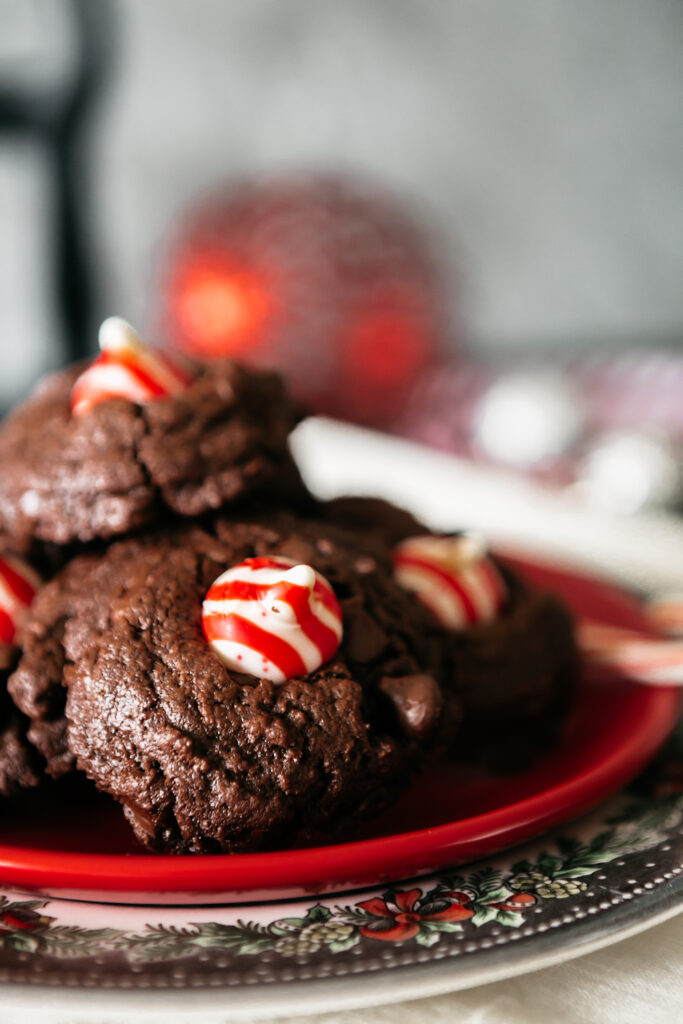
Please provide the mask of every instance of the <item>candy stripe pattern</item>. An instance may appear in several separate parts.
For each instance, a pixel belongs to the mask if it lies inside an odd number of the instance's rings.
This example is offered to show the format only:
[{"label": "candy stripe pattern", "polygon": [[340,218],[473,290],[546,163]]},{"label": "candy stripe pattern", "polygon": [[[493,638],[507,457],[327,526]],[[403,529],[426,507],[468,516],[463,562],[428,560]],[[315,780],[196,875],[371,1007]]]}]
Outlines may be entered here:
[{"label": "candy stripe pattern", "polygon": [[14,642],[18,626],[28,610],[41,583],[39,576],[25,563],[14,557],[6,555],[0,558],[0,642],[10,644]]},{"label": "candy stripe pattern", "polygon": [[250,558],[223,573],[211,586],[204,601],[202,618],[205,637],[220,659],[228,668],[278,683],[310,674],[330,659],[338,649],[343,633],[342,613],[332,587],[326,579],[309,566],[299,565],[283,557]]},{"label": "candy stripe pattern", "polygon": [[76,416],[86,413],[96,405],[114,397],[121,397],[137,404],[145,404],[156,399],[177,393],[188,387],[191,382],[191,377],[165,353],[147,347],[129,324],[119,318],[113,317],[104,321],[100,329],[100,341],[101,353],[76,381],[72,394],[72,411]]},{"label": "candy stripe pattern", "polygon": [[578,627],[578,644],[585,658],[593,667],[603,671],[607,676],[618,675],[638,682],[656,685],[683,685],[683,640],[663,639],[590,621],[583,621]]},{"label": "candy stripe pattern", "polygon": [[442,625],[449,630],[459,631],[477,623],[490,622],[497,617],[506,599],[506,588],[501,576],[492,561],[487,558],[483,547],[477,539],[468,534],[452,537],[423,536],[407,539],[397,546],[393,556],[395,576],[402,588],[412,591]]}]

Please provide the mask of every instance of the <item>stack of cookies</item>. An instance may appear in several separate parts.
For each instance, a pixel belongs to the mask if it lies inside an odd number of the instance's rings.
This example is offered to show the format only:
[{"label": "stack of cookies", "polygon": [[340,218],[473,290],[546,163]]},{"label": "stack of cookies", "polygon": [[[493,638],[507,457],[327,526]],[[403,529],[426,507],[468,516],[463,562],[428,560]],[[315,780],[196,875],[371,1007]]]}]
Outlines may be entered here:
[{"label": "stack of cookies", "polygon": [[0,428],[0,794],[7,795],[80,771],[119,802],[138,839],[150,849],[180,853],[225,852],[289,846],[312,834],[340,832],[385,807],[404,791],[429,757],[496,758],[514,734],[519,755],[534,736],[550,737],[561,723],[573,692],[577,661],[569,615],[554,597],[531,590],[468,533],[434,536],[408,513],[375,499],[348,498],[322,504],[308,492],[288,451],[288,436],[301,415],[275,375],[224,362],[192,366],[146,346],[125,322],[113,317],[101,326],[101,354],[88,366],[78,366],[50,377]]}]

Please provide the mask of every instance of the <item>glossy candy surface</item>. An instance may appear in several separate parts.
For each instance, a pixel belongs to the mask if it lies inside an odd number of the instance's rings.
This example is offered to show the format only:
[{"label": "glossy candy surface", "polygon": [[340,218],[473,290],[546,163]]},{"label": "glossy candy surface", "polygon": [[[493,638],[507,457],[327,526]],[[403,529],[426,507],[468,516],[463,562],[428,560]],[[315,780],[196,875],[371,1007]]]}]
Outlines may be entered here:
[{"label": "glossy candy surface", "polygon": [[115,397],[125,398],[137,404],[143,404],[184,390],[191,382],[191,378],[176,360],[171,359],[167,354],[147,346],[127,322],[117,317],[110,317],[102,323],[99,333],[100,354],[78,378],[72,391],[72,411],[76,416],[86,413],[96,405]]},{"label": "glossy candy surface", "polygon": [[406,539],[395,548],[393,558],[396,579],[402,587],[413,592],[447,630],[461,630],[480,622],[491,622],[497,615],[506,599],[506,588],[501,576],[491,559],[488,558],[482,541],[470,533],[450,536],[423,535]]},{"label": "glossy candy surface", "polygon": [[311,567],[282,557],[249,558],[225,572],[211,585],[203,604],[203,628],[208,641],[222,662],[231,669],[281,684],[289,678],[306,676],[328,661],[338,649],[343,630],[341,611],[333,589],[325,578]]}]

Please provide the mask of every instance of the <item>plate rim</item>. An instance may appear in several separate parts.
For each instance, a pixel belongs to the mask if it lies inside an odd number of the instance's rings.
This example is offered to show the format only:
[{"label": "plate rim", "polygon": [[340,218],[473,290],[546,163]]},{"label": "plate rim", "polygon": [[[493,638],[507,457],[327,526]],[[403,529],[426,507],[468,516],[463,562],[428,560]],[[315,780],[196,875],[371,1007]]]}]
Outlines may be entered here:
[{"label": "plate rim", "polygon": [[[382,1006],[456,992],[549,968],[590,954],[633,937],[683,914],[683,877],[679,877],[675,892],[651,891],[635,905],[626,903],[612,909],[608,922],[596,916],[551,933],[537,934],[529,941],[476,952],[476,969],[470,969],[473,962],[451,958],[406,966],[387,964],[383,971],[350,976],[274,983],[231,990],[230,1013],[233,1021],[275,1019],[296,1013],[304,1015]],[[210,986],[182,989],[167,987],[144,991],[137,988],[96,988],[47,985],[36,979],[29,982],[0,982],[0,1007],[29,1011],[44,1009],[46,992],[50,992],[48,1013],[57,1021],[67,1010],[73,1022],[90,1020],[93,1012],[106,1012],[113,1024],[118,1024],[115,1014],[128,1024],[171,1019],[175,1013],[188,1020],[216,1024],[225,1020],[225,987]]]}]

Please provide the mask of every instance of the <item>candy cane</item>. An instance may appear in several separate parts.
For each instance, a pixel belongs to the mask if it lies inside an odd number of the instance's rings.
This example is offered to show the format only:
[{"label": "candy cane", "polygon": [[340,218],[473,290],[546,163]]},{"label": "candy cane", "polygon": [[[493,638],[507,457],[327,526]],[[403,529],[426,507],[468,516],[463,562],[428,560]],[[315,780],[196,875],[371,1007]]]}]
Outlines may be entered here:
[{"label": "candy cane", "polygon": [[643,683],[658,685],[664,684],[683,685],[683,640],[664,639],[591,621],[583,621],[578,624],[577,635],[579,648],[589,663],[608,672]]}]

